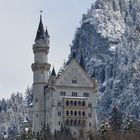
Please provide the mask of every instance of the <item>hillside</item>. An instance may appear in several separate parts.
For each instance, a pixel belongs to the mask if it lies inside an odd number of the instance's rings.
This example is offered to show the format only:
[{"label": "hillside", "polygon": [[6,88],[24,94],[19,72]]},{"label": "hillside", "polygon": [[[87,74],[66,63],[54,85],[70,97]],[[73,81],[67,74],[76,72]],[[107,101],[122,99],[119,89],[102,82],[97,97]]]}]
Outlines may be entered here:
[{"label": "hillside", "polygon": [[69,58],[69,60],[75,57],[80,62],[81,58],[84,58],[82,62],[83,67],[88,73],[91,77],[95,77],[98,81],[99,88],[98,101],[98,118],[101,120],[107,118],[113,105],[117,105],[118,107],[124,115],[124,117],[130,117],[137,120],[140,116],[140,79],[140,0],[97,0],[94,5],[92,5],[90,9],[88,9],[87,13],[83,15],[80,27],[77,28],[74,38],[71,45],[71,52]]}]

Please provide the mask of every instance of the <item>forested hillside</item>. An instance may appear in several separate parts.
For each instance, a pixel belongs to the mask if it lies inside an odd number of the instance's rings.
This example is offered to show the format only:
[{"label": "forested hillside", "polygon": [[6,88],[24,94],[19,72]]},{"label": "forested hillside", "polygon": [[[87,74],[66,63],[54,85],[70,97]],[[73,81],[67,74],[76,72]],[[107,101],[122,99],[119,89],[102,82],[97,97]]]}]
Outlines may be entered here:
[{"label": "forested hillside", "polygon": [[124,114],[124,118],[130,117],[137,120],[140,116],[140,79],[140,0],[97,0],[88,10],[86,14],[83,14],[80,27],[77,28],[74,38],[71,45],[71,52],[69,58],[69,60],[75,56],[80,63],[83,58],[82,65],[91,77],[95,77],[97,79],[99,87],[98,102],[98,119],[101,120],[107,118],[110,114],[112,106],[116,105]]}]

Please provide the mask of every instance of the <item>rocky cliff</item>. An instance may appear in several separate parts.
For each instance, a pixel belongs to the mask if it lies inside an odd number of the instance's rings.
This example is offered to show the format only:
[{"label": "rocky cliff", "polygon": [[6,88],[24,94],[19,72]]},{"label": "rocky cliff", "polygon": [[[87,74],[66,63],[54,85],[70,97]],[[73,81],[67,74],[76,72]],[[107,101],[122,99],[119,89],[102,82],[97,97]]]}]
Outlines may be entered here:
[{"label": "rocky cliff", "polygon": [[130,116],[134,119],[140,118],[140,0],[97,0],[91,7],[86,14],[83,14],[80,27],[77,28],[74,38],[71,45],[71,52],[69,58],[70,61],[74,56],[80,62],[83,57],[82,65],[91,77],[95,77],[97,79],[99,87],[98,104],[98,118],[101,120],[107,118],[113,105],[117,105],[119,109],[123,112],[125,118]]}]

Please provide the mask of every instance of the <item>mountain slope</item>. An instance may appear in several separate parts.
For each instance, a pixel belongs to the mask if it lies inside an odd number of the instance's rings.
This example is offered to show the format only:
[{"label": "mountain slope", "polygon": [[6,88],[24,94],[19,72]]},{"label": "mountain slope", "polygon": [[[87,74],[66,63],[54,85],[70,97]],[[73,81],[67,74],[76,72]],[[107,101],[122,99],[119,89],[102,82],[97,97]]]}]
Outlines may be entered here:
[{"label": "mountain slope", "polygon": [[98,118],[101,119],[107,118],[111,109],[115,103],[123,113],[124,111],[124,117],[133,116],[134,119],[140,117],[140,81],[140,0],[98,0],[91,7],[83,16],[81,21],[81,25],[76,31],[74,39],[71,46],[71,53],[69,59],[75,56],[79,63],[82,56],[84,59],[84,65],[85,69],[91,77],[95,77],[98,81],[99,87],[98,110]]}]

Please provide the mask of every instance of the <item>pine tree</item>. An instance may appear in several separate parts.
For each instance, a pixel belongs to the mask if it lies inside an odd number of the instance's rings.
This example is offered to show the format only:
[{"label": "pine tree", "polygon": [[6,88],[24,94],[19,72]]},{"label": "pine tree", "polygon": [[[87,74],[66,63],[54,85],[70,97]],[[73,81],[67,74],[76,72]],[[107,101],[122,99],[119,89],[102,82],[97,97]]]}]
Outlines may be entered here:
[{"label": "pine tree", "polygon": [[121,130],[122,124],[122,115],[116,107],[114,106],[111,113],[111,118],[110,116],[109,122],[110,126],[113,131],[117,131]]},{"label": "pine tree", "polygon": [[25,94],[25,101],[28,106],[33,102],[33,97],[32,88],[27,87]]},{"label": "pine tree", "polygon": [[54,139],[57,140],[75,140],[72,136],[71,132],[69,128],[65,127],[62,125],[61,126],[60,130],[56,131],[55,129],[54,134]]}]

